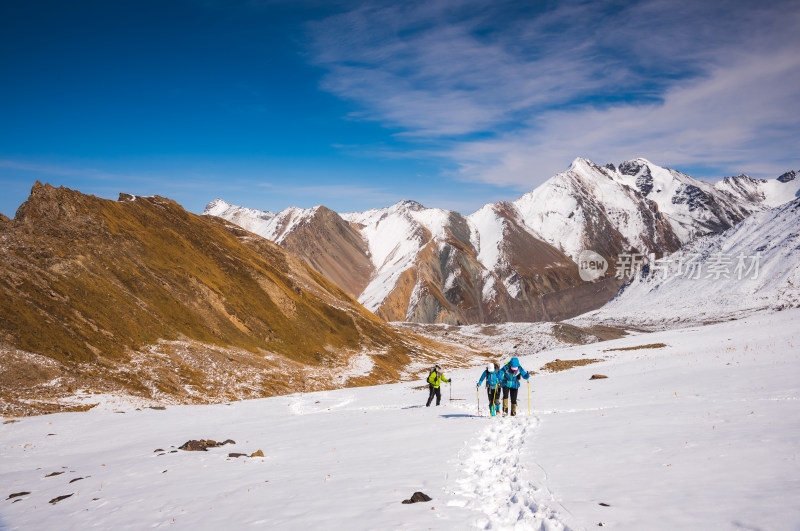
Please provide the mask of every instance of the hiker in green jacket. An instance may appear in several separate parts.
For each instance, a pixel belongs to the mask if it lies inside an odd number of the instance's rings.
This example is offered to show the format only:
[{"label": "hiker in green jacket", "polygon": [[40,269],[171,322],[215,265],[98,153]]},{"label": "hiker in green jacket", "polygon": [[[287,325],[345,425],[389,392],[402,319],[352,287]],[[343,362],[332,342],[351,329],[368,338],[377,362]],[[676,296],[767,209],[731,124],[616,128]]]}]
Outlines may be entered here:
[{"label": "hiker in green jacket", "polygon": [[435,365],[428,377],[427,381],[429,385],[429,396],[426,407],[430,406],[434,396],[436,396],[436,406],[439,406],[441,401],[441,396],[440,385],[442,381],[448,383],[451,381],[445,377],[440,366]]}]

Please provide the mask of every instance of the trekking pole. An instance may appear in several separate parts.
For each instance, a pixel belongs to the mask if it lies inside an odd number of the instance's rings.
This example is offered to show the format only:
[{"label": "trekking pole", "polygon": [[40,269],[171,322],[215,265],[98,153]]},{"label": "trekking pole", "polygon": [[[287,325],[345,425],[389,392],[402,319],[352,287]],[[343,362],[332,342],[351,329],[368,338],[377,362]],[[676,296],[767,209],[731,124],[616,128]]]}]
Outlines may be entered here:
[{"label": "trekking pole", "polygon": [[478,408],[477,412],[480,417],[480,410],[479,387],[476,386],[476,392]]},{"label": "trekking pole", "polygon": [[531,416],[531,408],[530,389],[530,383],[531,382],[527,381],[528,393],[528,398],[529,412],[529,416]]},{"label": "trekking pole", "polygon": [[451,403],[452,401],[452,379],[448,382],[449,384],[449,399]]}]

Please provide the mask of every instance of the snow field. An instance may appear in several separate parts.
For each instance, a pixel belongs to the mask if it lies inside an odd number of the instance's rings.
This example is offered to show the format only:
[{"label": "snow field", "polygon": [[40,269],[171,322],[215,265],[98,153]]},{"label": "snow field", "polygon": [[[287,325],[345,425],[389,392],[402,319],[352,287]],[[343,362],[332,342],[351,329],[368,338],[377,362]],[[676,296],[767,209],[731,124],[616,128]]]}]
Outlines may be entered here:
[{"label": "snow field", "polygon": [[490,422],[467,447],[467,456],[460,461],[460,468],[463,472],[454,492],[457,498],[449,501],[448,506],[467,507],[485,514],[475,520],[475,527],[481,529],[509,529],[554,531],[566,529],[555,513],[542,501],[541,489],[526,478],[527,466],[523,457],[526,441],[530,431],[536,428],[538,419],[520,411],[516,417],[497,417]]},{"label": "snow field", "polygon": [[[707,326],[632,336],[613,341],[544,351],[520,359],[529,372],[554,359],[602,358],[606,361],[557,373],[537,374],[530,379],[533,416],[527,417],[527,387],[521,386],[517,418],[488,418],[484,389],[480,389],[482,412],[478,417],[475,385],[482,369],[455,371],[452,392],[444,385],[442,407],[423,407],[428,392],[417,382],[294,395],[208,406],[170,406],[162,411],[147,409],[100,410],[26,418],[0,427],[0,529],[138,529],[171,526],[178,529],[306,528],[391,529],[595,529],[601,522],[611,529],[798,529],[800,525],[800,383],[800,310],[795,309]],[[236,440],[236,444],[202,452],[171,452],[189,439]],[[432,502],[402,505],[417,490],[432,496]],[[228,452],[251,453],[261,449],[265,458],[228,458]],[[612,350],[661,343],[666,347]],[[68,493],[73,495],[52,505],[48,501]],[[24,491],[32,493],[9,500],[8,495]],[[608,379],[588,380],[595,373],[607,375]]]},{"label": "snow field", "polygon": [[[792,310],[703,327],[650,334],[595,345],[603,349],[664,341],[668,347],[603,353],[610,358],[605,362],[551,375],[547,385],[538,385],[535,402],[542,423],[529,442],[540,466],[548,473],[547,487],[568,511],[586,528],[602,522],[616,529],[800,529],[800,466],[798,456],[800,433],[800,345],[799,310]],[[607,380],[588,381],[593,372],[609,376]]]}]

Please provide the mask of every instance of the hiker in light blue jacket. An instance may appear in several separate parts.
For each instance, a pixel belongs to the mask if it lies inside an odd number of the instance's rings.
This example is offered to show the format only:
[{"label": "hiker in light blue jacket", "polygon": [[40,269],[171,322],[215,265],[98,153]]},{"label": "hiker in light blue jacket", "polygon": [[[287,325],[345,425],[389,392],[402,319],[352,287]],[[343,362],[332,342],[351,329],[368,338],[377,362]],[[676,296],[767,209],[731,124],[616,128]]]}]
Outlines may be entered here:
[{"label": "hiker in light blue jacket", "polygon": [[483,373],[477,384],[479,388],[485,378],[486,382],[486,386],[490,407],[490,415],[495,416],[499,411],[500,400],[502,392],[501,386],[502,382],[499,369],[499,364],[495,363],[489,363]]},{"label": "hiker in light blue jacket", "polygon": [[508,413],[508,402],[509,394],[511,399],[511,415],[515,417],[516,413],[517,396],[520,385],[520,379],[523,378],[527,380],[530,376],[520,364],[518,358],[514,357],[501,369],[501,374],[503,397],[503,414],[505,417]]}]

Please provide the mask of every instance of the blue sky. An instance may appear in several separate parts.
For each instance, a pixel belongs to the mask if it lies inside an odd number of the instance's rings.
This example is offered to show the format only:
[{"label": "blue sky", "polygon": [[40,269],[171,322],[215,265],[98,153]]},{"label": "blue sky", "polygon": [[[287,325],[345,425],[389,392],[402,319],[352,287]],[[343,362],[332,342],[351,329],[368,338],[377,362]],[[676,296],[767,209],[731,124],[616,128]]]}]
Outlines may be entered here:
[{"label": "blue sky", "polygon": [[639,2],[485,2],[453,0],[418,2],[151,1],[44,2],[30,0],[0,4],[0,212],[12,216],[36,179],[115,199],[120,192],[171,197],[196,213],[214,198],[263,210],[322,204],[343,212],[387,205],[404,198],[469,213],[488,201],[515,198],[567,167],[577,155],[605,164],[641,156],[705,179],[740,173],[769,178],[800,167],[800,8],[796,2],[713,2],[646,0]]}]

